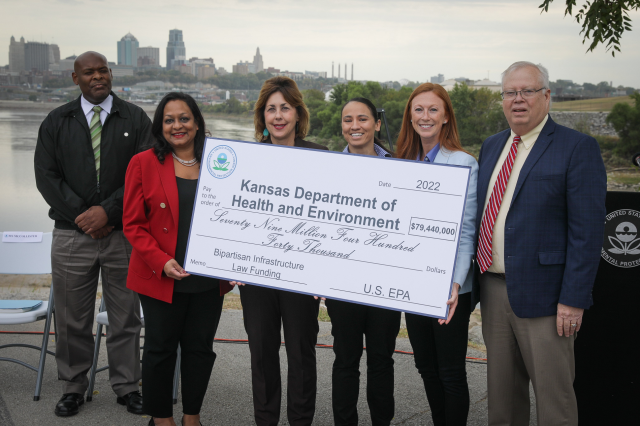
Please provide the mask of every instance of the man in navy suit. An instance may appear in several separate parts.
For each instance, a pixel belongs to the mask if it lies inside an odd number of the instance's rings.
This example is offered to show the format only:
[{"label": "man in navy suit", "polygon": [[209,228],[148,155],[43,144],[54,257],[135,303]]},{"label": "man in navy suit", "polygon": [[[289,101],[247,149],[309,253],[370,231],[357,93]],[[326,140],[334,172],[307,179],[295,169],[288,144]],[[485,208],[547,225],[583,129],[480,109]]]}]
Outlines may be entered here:
[{"label": "man in navy suit", "polygon": [[598,144],[594,138],[557,124],[549,117],[550,97],[548,72],[544,67],[528,62],[515,62],[502,75],[503,111],[511,128],[486,139],[480,152],[478,182],[478,263],[484,338],[487,348],[489,425],[528,426],[530,409],[529,384],[531,380],[536,395],[538,425],[578,425],[576,397],[573,390],[574,372],[574,341],[581,326],[583,311],[592,305],[591,293],[599,262],[605,219],[606,173]]}]

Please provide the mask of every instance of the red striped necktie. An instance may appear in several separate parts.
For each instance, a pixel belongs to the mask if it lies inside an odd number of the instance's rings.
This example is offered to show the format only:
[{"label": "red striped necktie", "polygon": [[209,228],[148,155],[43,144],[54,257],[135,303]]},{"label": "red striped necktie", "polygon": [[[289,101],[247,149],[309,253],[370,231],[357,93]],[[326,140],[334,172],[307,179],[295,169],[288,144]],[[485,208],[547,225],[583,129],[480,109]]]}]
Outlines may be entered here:
[{"label": "red striped necktie", "polygon": [[486,208],[481,224],[477,257],[481,273],[484,273],[493,264],[492,253],[492,246],[493,230],[500,208],[507,185],[514,163],[518,149],[518,144],[521,140],[520,136],[515,135],[509,153],[499,173],[494,185],[493,190]]}]

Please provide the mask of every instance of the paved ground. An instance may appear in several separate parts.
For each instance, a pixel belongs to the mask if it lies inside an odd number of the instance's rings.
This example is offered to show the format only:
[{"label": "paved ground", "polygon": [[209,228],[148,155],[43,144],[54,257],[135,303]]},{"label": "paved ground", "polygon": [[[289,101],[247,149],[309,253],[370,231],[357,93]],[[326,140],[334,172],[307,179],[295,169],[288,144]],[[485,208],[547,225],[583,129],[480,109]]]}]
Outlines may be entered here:
[{"label": "paved ground", "polygon": [[[61,388],[57,380],[54,358],[48,355],[41,399],[38,403],[32,400],[36,374],[13,363],[0,362],[0,426],[45,425],[146,425],[149,417],[130,415],[123,407],[116,404],[116,398],[109,386],[107,372],[99,373],[96,383],[93,402],[83,404],[79,415],[65,419],[56,417],[53,412],[55,404],[61,395]],[[253,425],[249,355],[248,346],[244,344],[214,343],[214,349],[218,355],[201,415],[203,425]],[[429,408],[422,383],[413,363],[412,355],[395,354],[395,377],[396,416],[392,425],[432,425]],[[318,349],[317,354],[319,378],[318,384],[317,407],[314,425],[333,425],[330,400],[331,387],[330,372],[334,356],[331,349]],[[468,425],[487,425],[486,376],[486,364],[467,363],[471,400]],[[217,338],[246,339],[242,321],[242,310],[228,309],[223,312]],[[14,287],[0,286],[0,298],[45,298],[48,290],[41,287]],[[0,356],[24,359],[33,364],[37,363],[37,353],[31,349],[1,349]],[[359,404],[360,425],[370,424],[365,396],[366,375],[362,375]],[[21,336],[0,334],[0,345],[12,342],[39,344],[40,336]],[[331,323],[321,322],[318,342],[325,344],[332,344]],[[23,326],[1,326],[0,330],[41,331],[44,321]],[[397,350],[412,351],[407,338],[397,338]],[[286,355],[283,348],[281,352],[281,376],[286,377]],[[486,356],[484,352],[469,348],[469,356],[482,358]],[[106,350],[103,342],[100,354],[100,365],[106,364]],[[174,410],[178,422],[181,417],[181,406],[179,401]],[[287,424],[284,402],[280,424]],[[536,425],[535,414],[532,408],[532,425]],[[361,371],[365,371],[366,355],[362,362]],[[282,391],[286,392],[286,382]],[[283,402],[287,401],[283,392]]]}]

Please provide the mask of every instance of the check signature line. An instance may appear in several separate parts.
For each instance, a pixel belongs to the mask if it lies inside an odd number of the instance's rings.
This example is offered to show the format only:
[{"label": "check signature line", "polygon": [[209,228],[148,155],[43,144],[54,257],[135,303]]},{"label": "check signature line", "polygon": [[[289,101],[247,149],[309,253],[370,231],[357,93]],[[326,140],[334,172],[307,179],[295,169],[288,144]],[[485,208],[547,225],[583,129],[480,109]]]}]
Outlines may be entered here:
[{"label": "check signature line", "polygon": [[[357,226],[354,226],[350,224],[341,224],[308,219],[299,219],[288,216],[283,215],[269,214],[261,212],[255,212],[253,211],[234,208],[226,207],[222,207],[225,209],[244,212],[247,213],[252,213],[264,215],[268,216],[281,217],[297,220],[309,222],[315,222],[330,225],[362,229],[366,230],[375,231],[379,231],[375,229]],[[384,231],[381,230],[380,232],[402,235],[407,235],[404,233],[384,230]]]},{"label": "check signature line", "polygon": [[[330,290],[349,293],[354,294],[372,297],[381,298],[387,300],[394,300],[387,297],[368,294],[344,290],[340,289],[330,288]],[[412,302],[400,300],[395,299],[395,301],[403,303],[407,303],[417,305],[429,307],[438,309],[442,309],[442,307]]]},{"label": "check signature line", "polygon": [[[393,265],[379,263],[361,260],[355,259],[344,259],[337,257],[331,257],[335,259],[354,261],[358,262],[371,264],[402,269],[414,271],[419,272],[423,272],[422,270],[418,269],[411,268]],[[282,250],[281,248],[270,246],[266,246],[262,244],[228,239],[200,234],[195,234],[198,236],[208,238],[216,239],[233,242],[245,244],[254,245],[262,247],[270,248]],[[291,250],[299,253],[308,254],[314,254],[303,251],[297,250]]]},{"label": "check signature line", "polygon": [[455,196],[460,197],[463,195],[456,194],[444,193],[437,191],[422,190],[416,189],[397,187],[392,187],[395,189],[406,190],[418,192],[435,194],[442,195]]},{"label": "check signature line", "polygon": [[206,266],[206,268],[223,271],[235,273],[240,274],[244,274],[254,276],[259,276],[264,278],[271,279],[278,281],[286,282],[303,285],[307,285],[306,283],[302,283],[288,280],[284,280],[275,278],[267,277],[263,275],[255,274],[253,274],[245,272],[238,271],[219,268],[217,268]]}]

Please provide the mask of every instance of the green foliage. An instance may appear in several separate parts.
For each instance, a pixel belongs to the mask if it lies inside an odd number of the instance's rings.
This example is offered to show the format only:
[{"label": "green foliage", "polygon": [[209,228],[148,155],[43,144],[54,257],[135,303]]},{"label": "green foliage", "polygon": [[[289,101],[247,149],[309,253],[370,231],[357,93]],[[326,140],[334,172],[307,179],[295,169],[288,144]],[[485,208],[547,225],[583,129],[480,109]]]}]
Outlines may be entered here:
[{"label": "green foliage", "polygon": [[[305,101],[311,113],[311,134],[325,141],[329,149],[340,150],[347,146],[342,137],[341,116],[341,108],[348,100],[357,97],[364,97],[370,100],[379,108],[384,108],[391,137],[395,140],[400,129],[405,105],[413,89],[405,86],[397,90],[390,88],[384,87],[377,82],[370,81],[366,83],[351,81],[345,84],[340,84],[333,87],[329,102],[321,101],[318,91],[305,91]],[[386,131],[383,127],[382,139],[386,139]]]},{"label": "green foliage", "polygon": [[[606,50],[611,52],[614,57],[616,51],[620,52],[620,40],[624,31],[631,31],[631,19],[628,11],[640,9],[640,0],[587,0],[575,14],[576,21],[583,24],[580,34],[584,34],[583,41],[583,45],[587,39],[592,39],[586,52],[593,51],[598,44],[606,44]],[[576,5],[576,0],[565,0],[566,4],[565,15],[573,16],[574,8]],[[548,12],[549,7],[553,0],[544,0],[539,7],[544,12]]]},{"label": "green foliage", "polygon": [[[377,107],[385,110],[390,135],[395,144],[401,125],[406,104],[413,90],[411,86],[405,86],[397,90],[383,86],[376,82],[363,83],[351,81],[347,83],[335,85],[328,101],[325,101],[325,95],[322,91],[314,89],[303,90],[304,99],[310,113],[310,128],[309,139],[327,146],[330,150],[341,151],[346,145],[342,133],[341,108],[348,100],[357,97],[369,98]],[[474,90],[463,83],[455,87],[450,93],[459,128],[462,144],[466,146],[478,146],[489,136],[505,129],[508,125],[501,108],[500,95],[485,88]],[[203,113],[215,113],[251,115],[255,102],[240,103],[235,97],[221,104],[201,107]],[[386,139],[386,130],[383,125],[382,131],[383,139]]]},{"label": "green foliage", "polygon": [[[406,104],[413,90],[413,87],[405,86],[397,90],[384,87],[376,82],[349,82],[334,86],[329,102],[324,101],[324,96],[321,92],[308,90],[304,92],[305,100],[311,114],[311,136],[316,137],[318,142],[324,144],[333,150],[342,150],[346,145],[341,133],[341,108],[350,98],[363,97],[370,99],[377,107],[385,109],[389,132],[395,144],[401,125]],[[479,145],[489,136],[505,129],[508,125],[501,108],[501,100],[500,95],[485,88],[476,91],[464,84],[455,87],[450,93],[459,129],[462,144],[466,146]],[[385,128],[381,134],[386,138]]]},{"label": "green foliage", "polygon": [[453,107],[457,123],[462,145],[474,145],[481,144],[488,137],[509,127],[501,107],[501,98],[499,94],[486,88],[475,90],[466,85],[465,83],[455,85],[454,89],[449,92]]},{"label": "green foliage", "polygon": [[614,149],[614,153],[621,156],[631,156],[636,152],[640,151],[640,93],[635,93],[629,96],[635,101],[635,106],[623,103],[619,103],[614,106],[611,112],[607,117],[606,121],[613,126],[620,138]]},{"label": "green foliage", "polygon": [[213,105],[201,105],[200,108],[203,113],[219,113],[223,114],[244,115],[248,115],[252,112],[255,102],[241,102],[234,97],[232,97],[221,104]]},{"label": "green foliage", "polygon": [[28,98],[30,100],[28,101],[33,101],[33,102],[37,101],[37,95],[33,94],[30,94]]}]

